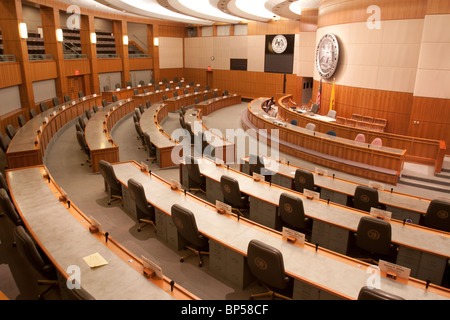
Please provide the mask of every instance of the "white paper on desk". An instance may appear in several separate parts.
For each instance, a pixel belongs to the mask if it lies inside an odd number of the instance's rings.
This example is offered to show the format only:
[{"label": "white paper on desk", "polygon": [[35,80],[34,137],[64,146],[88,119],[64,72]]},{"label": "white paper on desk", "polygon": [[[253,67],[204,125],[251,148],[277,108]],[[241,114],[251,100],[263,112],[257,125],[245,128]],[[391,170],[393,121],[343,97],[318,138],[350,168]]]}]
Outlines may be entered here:
[{"label": "white paper on desk", "polygon": [[141,258],[143,262],[143,267],[146,268],[147,268],[155,272],[156,276],[161,279],[163,279],[163,275],[162,268],[156,263],[149,259],[144,256],[141,256]]},{"label": "white paper on desk", "polygon": [[370,214],[373,217],[377,218],[381,218],[382,220],[389,221],[391,220],[392,212],[387,211],[377,208],[371,207]]},{"label": "white paper on desk", "polygon": [[218,200],[216,200],[216,208],[217,210],[222,209],[224,210],[226,214],[231,214],[232,212],[232,208],[231,206],[224,203]]},{"label": "white paper on desk", "polygon": [[109,263],[98,253],[95,253],[91,255],[84,257],[83,260],[92,268],[94,268],[106,265]]},{"label": "white paper on desk", "polygon": [[285,241],[288,237],[296,238],[296,243],[304,244],[305,240],[305,234],[299,232],[285,227],[283,227],[282,230],[282,236]]},{"label": "white paper on desk", "polygon": [[305,188],[303,192],[304,196],[309,197],[307,196],[313,197],[314,200],[320,200],[320,193],[316,192],[306,189]]},{"label": "white paper on desk", "polygon": [[394,272],[397,276],[401,278],[408,279],[410,276],[411,269],[398,265],[382,260],[379,260],[379,265],[380,271],[385,272],[385,273],[389,271]]}]

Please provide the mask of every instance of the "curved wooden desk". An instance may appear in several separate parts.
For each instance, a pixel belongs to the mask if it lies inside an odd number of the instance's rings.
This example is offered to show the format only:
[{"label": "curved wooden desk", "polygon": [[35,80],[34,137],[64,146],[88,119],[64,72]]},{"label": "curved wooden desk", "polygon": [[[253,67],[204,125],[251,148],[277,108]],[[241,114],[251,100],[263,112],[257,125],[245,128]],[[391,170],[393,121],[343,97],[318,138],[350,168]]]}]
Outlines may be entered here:
[{"label": "curved wooden desk", "polygon": [[[217,200],[224,201],[220,185],[220,179],[222,175],[228,175],[238,180],[241,192],[250,196],[250,219],[274,229],[278,229],[280,223],[277,211],[280,195],[286,193],[293,195],[302,199],[306,215],[313,220],[312,243],[319,243],[320,245],[342,254],[347,254],[350,243],[350,234],[356,232],[360,218],[369,214],[365,212],[322,200],[309,200],[301,193],[269,183],[254,181],[252,177],[243,173],[224,166],[218,166],[211,160],[204,157],[199,165],[201,174],[207,178],[206,184],[207,196],[209,202],[213,203]],[[392,228],[392,242],[399,246],[399,250],[396,263],[411,269],[411,275],[423,279],[432,279],[433,283],[441,284],[443,275],[450,255],[450,234],[445,232],[411,224],[407,224],[393,219],[390,223]],[[187,172],[181,172],[182,184],[189,186],[185,179]],[[186,170],[184,164],[179,170]]]},{"label": "curved wooden desk", "polygon": [[47,147],[51,140],[61,128],[79,116],[84,115],[85,111],[91,109],[94,105],[101,106],[101,97],[96,95],[82,98],[57,106],[37,115],[35,118],[31,119],[21,128],[18,131],[12,140],[7,151],[6,156],[9,169],[43,164],[43,158]]},{"label": "curved wooden desk", "polygon": [[279,134],[279,147],[280,151],[317,164],[355,175],[396,185],[401,171],[403,167],[405,150],[383,147],[378,147],[338,137],[334,137],[323,133],[313,131],[281,121],[268,115],[261,107],[262,103],[268,99],[260,98],[249,103],[247,111],[242,114],[242,121],[244,128],[253,130],[259,135],[264,135],[266,129],[269,142],[270,144],[273,138],[271,134],[272,130],[278,130]]},{"label": "curved wooden desk", "polygon": [[[296,170],[301,169],[309,171],[313,174],[315,185],[321,187],[321,198],[333,202],[346,205],[348,196],[354,196],[356,187],[362,183],[357,183],[337,177],[317,172],[286,163],[264,156],[265,165],[268,170],[272,169],[275,173],[272,177],[272,183],[273,183],[292,190]],[[393,190],[392,192],[388,189],[383,189],[378,188],[379,202],[387,206],[387,211],[392,211],[392,217],[398,220],[411,219],[413,223],[418,224],[420,220],[420,216],[426,213],[431,200],[423,197],[418,197],[397,192]],[[248,167],[249,157],[242,158],[245,164],[241,164],[241,171],[248,174]]]},{"label": "curved wooden desk", "polygon": [[[44,166],[38,166],[22,169],[8,170],[6,176],[14,203],[27,229],[61,274],[67,279],[72,273],[72,267],[79,267],[80,285],[97,300],[138,300],[199,299],[177,284],[171,293],[170,279],[164,276],[162,280],[156,277],[146,278],[143,274],[144,268],[141,258],[134,255],[119,244],[111,236],[106,243],[103,231],[92,234],[88,231],[91,223],[88,217],[71,202],[69,209],[68,201],[59,199],[64,193],[55,183]],[[90,268],[82,258],[98,252],[109,264],[100,267]]]},{"label": "curved wooden desk", "polygon": [[376,138],[381,138],[384,145],[393,148],[403,149],[406,150],[405,157],[405,161],[415,162],[435,166],[435,173],[441,172],[443,161],[446,151],[446,146],[445,141],[427,139],[416,137],[406,136],[385,132],[378,132],[349,126],[332,122],[321,121],[320,117],[314,118],[290,109],[288,106],[292,95],[286,95],[278,99],[278,115],[289,122],[292,120],[297,120],[299,126],[305,127],[308,122],[316,124],[316,131],[324,133],[331,131],[335,131],[339,137],[350,139],[354,139],[358,133],[363,133],[366,137],[367,141],[372,141]]},{"label": "curved wooden desk", "polygon": [[[140,166],[133,162],[113,164],[114,172],[125,189],[128,181],[132,178],[143,184],[147,199],[156,209],[157,223],[157,236],[167,243],[175,250],[181,250],[175,227],[171,221],[170,212],[173,204],[179,204],[192,211],[195,217],[199,231],[210,239],[209,271],[216,273],[220,277],[245,287],[252,279],[246,279],[246,266],[245,259],[248,243],[253,239],[257,239],[277,248],[282,252],[286,274],[294,279],[294,299],[328,299],[332,298],[351,299],[356,299],[361,287],[366,285],[371,274],[367,272],[368,265],[322,248],[316,252],[313,245],[306,243],[302,245],[289,243],[284,240],[279,232],[269,229],[243,218],[238,220],[234,214],[218,214],[214,206],[188,193],[186,194],[181,190],[172,190],[170,184],[152,174],[150,179],[148,172],[142,172]],[[408,299],[449,299],[450,293],[446,289],[431,285],[426,291],[424,282],[414,279],[393,281],[382,275],[380,279],[381,289]],[[129,201],[125,191],[124,201]],[[236,274],[230,274],[230,270],[235,270]]]},{"label": "curved wooden desk", "polygon": [[215,89],[213,90],[207,90],[196,92],[189,93],[170,98],[164,101],[165,104],[167,104],[169,112],[173,112],[179,110],[183,106],[187,107],[195,104],[195,99],[198,98],[203,101],[203,97],[206,95],[208,99],[207,100],[214,98],[214,92],[218,96],[222,96],[222,90]]}]

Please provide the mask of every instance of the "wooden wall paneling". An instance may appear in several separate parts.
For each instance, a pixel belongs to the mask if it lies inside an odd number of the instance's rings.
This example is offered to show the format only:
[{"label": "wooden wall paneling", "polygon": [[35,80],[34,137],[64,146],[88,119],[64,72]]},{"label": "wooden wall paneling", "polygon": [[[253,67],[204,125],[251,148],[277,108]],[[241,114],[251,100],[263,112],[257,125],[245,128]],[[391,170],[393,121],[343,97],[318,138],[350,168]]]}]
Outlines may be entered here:
[{"label": "wooden wall paneling", "polygon": [[19,62],[12,62],[10,63],[1,63],[0,66],[0,75],[1,73],[0,82],[0,88],[4,88],[19,85],[23,82],[22,81],[21,66]]},{"label": "wooden wall paneling", "polygon": [[137,70],[152,70],[153,68],[153,59],[151,58],[130,58],[129,61],[129,67],[130,71]]},{"label": "wooden wall paneling", "polygon": [[436,14],[450,14],[450,2],[447,0],[428,0],[427,3],[427,9],[426,13],[427,15]]},{"label": "wooden wall paneling", "polygon": [[302,9],[302,11],[300,21],[300,32],[313,32],[317,31],[317,27],[318,15],[319,10],[317,9]]},{"label": "wooden wall paneling", "polygon": [[185,37],[186,29],[184,26],[180,26],[166,25],[161,23],[160,25],[159,23],[159,37],[172,37],[183,38]]},{"label": "wooden wall paneling", "polygon": [[57,70],[57,66],[55,61],[33,61],[29,63],[29,69],[30,75],[32,82],[51,79],[55,79],[58,77]]},{"label": "wooden wall paneling", "polygon": [[19,88],[22,107],[28,110],[34,106],[34,93],[29,68],[29,61],[27,40],[20,37],[19,30],[19,23],[24,22],[23,18],[22,5],[21,1],[17,0],[4,0],[0,2],[0,27],[2,34],[2,41],[4,48],[4,54],[11,54],[15,55],[16,59],[20,66],[20,72],[22,80]]},{"label": "wooden wall paneling", "polygon": [[113,58],[115,59],[99,59],[97,60],[98,66],[98,73],[117,72],[122,72],[123,70],[121,59],[117,58]]},{"label": "wooden wall paneling", "polygon": [[183,76],[184,78],[184,75],[183,68],[170,68],[166,69],[160,69],[160,73],[159,78],[156,78],[156,81],[162,81],[162,79],[166,78],[168,82],[173,81],[174,77],[178,77],[180,81]]},{"label": "wooden wall paneling", "polygon": [[64,67],[65,65],[65,76],[68,77],[82,75],[90,74],[91,68],[89,59],[76,59],[72,60],[65,60]]}]

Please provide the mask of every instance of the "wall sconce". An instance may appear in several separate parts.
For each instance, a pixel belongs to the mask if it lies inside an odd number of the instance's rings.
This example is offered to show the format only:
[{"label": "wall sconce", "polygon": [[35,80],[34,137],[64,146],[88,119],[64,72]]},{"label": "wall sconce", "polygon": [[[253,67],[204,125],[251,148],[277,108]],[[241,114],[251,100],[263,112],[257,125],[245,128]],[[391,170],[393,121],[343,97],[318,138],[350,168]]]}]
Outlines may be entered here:
[{"label": "wall sconce", "polygon": [[27,27],[26,23],[19,23],[19,28],[20,36],[22,39],[26,39],[28,38],[28,34]]},{"label": "wall sconce", "polygon": [[58,29],[56,30],[57,40],[58,42],[62,42],[63,40],[63,33],[62,29]]},{"label": "wall sconce", "polygon": [[128,42],[128,36],[126,35],[123,36],[123,41],[124,45],[128,45],[129,40]]},{"label": "wall sconce", "polygon": [[154,46],[159,46],[159,38],[155,37],[157,38],[154,38]]},{"label": "wall sconce", "polygon": [[96,33],[94,32],[90,34],[90,39],[92,44],[96,44],[97,42],[97,40]]}]

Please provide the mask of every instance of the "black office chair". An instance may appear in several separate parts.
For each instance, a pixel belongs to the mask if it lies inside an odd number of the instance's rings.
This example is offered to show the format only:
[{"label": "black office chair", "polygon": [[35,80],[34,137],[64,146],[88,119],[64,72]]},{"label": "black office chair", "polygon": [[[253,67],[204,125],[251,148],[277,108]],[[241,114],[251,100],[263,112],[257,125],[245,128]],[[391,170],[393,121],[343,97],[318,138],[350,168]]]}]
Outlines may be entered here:
[{"label": "black office chair", "polygon": [[[207,140],[205,135],[202,130],[201,130],[197,132],[197,133],[194,137],[195,140],[196,139],[200,142],[195,143],[195,141],[194,139],[194,144],[197,148],[198,151],[202,156],[210,158],[214,158],[215,157],[214,153],[214,149],[205,151],[209,144]],[[198,147],[202,148],[200,149],[202,150],[198,150]],[[211,152],[211,154],[208,153]]]},{"label": "black office chair", "polygon": [[142,80],[140,80],[139,83],[139,85],[144,86],[145,84],[146,83]]},{"label": "black office chair", "polygon": [[164,94],[162,97],[163,101],[167,100],[168,99],[167,95]]},{"label": "black office chair", "polygon": [[20,127],[23,127],[26,123],[25,116],[24,118],[23,114],[19,114],[18,117],[18,122]]},{"label": "black office chair", "polygon": [[12,223],[16,226],[18,226],[23,225],[23,222],[14,205],[10,197],[9,197],[7,189],[1,188],[0,191],[0,204],[4,213],[6,214]]},{"label": "black office chair", "polygon": [[147,109],[151,107],[151,104],[149,100],[147,100],[146,103],[146,107]]},{"label": "black office chair", "polygon": [[175,97],[175,98],[179,96],[178,92],[176,91],[173,92],[173,97]]},{"label": "black office chair", "polygon": [[226,175],[222,175],[220,181],[221,188],[224,200],[225,203],[231,206],[234,211],[243,216],[243,212],[248,211],[249,205],[249,200],[247,195],[243,195],[240,190],[239,183],[235,178]]},{"label": "black office chair", "polygon": [[46,103],[44,102],[40,102],[40,108],[41,112],[44,112],[48,110],[48,107]]},{"label": "black office chair", "polygon": [[208,95],[206,94],[204,94],[203,99],[203,101],[207,101],[208,99]]},{"label": "black office chair", "polygon": [[53,106],[55,107],[60,105],[61,103],[58,97],[53,97],[52,100]]},{"label": "black office chair", "polygon": [[105,86],[104,87],[103,91],[110,91],[110,87],[107,85]]},{"label": "black office chair", "polygon": [[366,286],[365,286],[360,289],[357,300],[405,300],[405,299],[401,297],[387,292],[380,289],[373,288]]},{"label": "black office chair", "polygon": [[0,146],[3,152],[6,154],[11,140],[7,135],[5,136],[1,134],[0,139]]},{"label": "black office chair", "polygon": [[198,93],[199,92],[199,88],[197,87],[195,87],[194,90],[194,92]]},{"label": "black office chair", "polygon": [[171,214],[172,220],[181,238],[188,242],[184,247],[192,252],[180,258],[180,262],[182,262],[188,257],[195,254],[198,258],[199,262],[199,267],[202,267],[203,263],[201,257],[203,255],[209,255],[208,248],[208,238],[202,235],[198,230],[194,214],[189,210],[185,208],[178,204],[174,204],[171,208]]},{"label": "black office chair", "polygon": [[140,138],[142,145],[137,148],[140,149],[141,149],[145,148],[145,139],[144,134],[140,126],[139,122],[136,121],[134,122],[135,126],[135,130],[137,134],[137,139],[139,140]]},{"label": "black office chair", "polygon": [[16,226],[14,230],[14,239],[19,252],[22,257],[27,260],[30,265],[44,278],[46,278],[42,280],[38,280],[38,285],[49,285],[49,287],[37,296],[39,299],[43,299],[45,295],[52,289],[59,288],[59,284],[57,280],[56,268],[52,265],[50,261],[40,249],[35,244],[32,238],[27,232],[23,226]]},{"label": "black office chair", "polygon": [[116,89],[120,89],[121,88],[121,84],[120,83],[116,83],[115,86]]},{"label": "black office chair", "polygon": [[9,187],[7,183],[6,179],[3,173],[1,171],[0,173],[0,188],[1,188],[5,189],[8,195],[9,196],[10,196]]},{"label": "black office chair", "polygon": [[133,92],[134,95],[138,95],[139,93],[138,89],[134,89]]},{"label": "black office chair", "polygon": [[312,107],[311,108],[311,112],[315,114],[317,114],[317,113],[319,110],[319,105],[317,103],[313,103]]},{"label": "black office chair", "polygon": [[157,155],[156,148],[151,141],[151,137],[150,137],[149,133],[145,132],[144,135],[145,148],[146,148],[148,155],[147,161],[152,161],[153,164],[157,159]]},{"label": "black office chair", "polygon": [[155,91],[159,91],[160,89],[160,87],[157,83],[155,86]]},{"label": "black office chair", "polygon": [[172,89],[172,85],[169,83],[166,84],[166,89]]},{"label": "black office chair", "polygon": [[112,201],[119,199],[121,200],[122,198],[122,189],[121,185],[116,176],[113,168],[111,164],[108,162],[104,160],[100,160],[99,163],[99,168],[102,175],[109,189],[110,199],[110,200],[107,205],[111,205]]},{"label": "black office chair", "polygon": [[289,228],[303,233],[308,236],[308,240],[311,234],[312,224],[312,220],[305,216],[304,208],[302,199],[298,197],[288,193],[281,193],[279,200],[278,213],[283,223],[283,225]]},{"label": "black office chair", "polygon": [[94,113],[97,113],[99,109],[98,108],[95,104],[92,108]]},{"label": "black office chair", "polygon": [[164,79],[161,81],[164,85],[165,84],[168,82],[166,78],[162,78]]},{"label": "black office chair", "polygon": [[5,129],[6,132],[10,139],[14,139],[13,138],[17,132],[17,130],[12,124],[8,124]]},{"label": "black office chair", "polygon": [[385,206],[379,203],[378,190],[371,187],[360,185],[356,187],[355,192],[353,199],[353,207],[363,211],[370,212],[371,207],[382,209],[386,208]]},{"label": "black office chair", "polygon": [[298,121],[294,119],[295,120],[291,120],[290,124],[297,126],[298,125]]},{"label": "black office chair", "polygon": [[229,91],[228,90],[224,90],[223,95],[224,96],[228,96],[229,95]]},{"label": "black office chair", "polygon": [[79,91],[78,93],[78,97],[81,98],[83,98],[85,96],[83,91]]},{"label": "black office chair", "polygon": [[145,110],[142,104],[141,103],[138,107],[138,109],[140,110],[141,116],[143,114]]},{"label": "black office chair", "polygon": [[84,131],[81,127],[79,123],[77,123],[75,124],[76,130],[76,132],[80,132],[84,134]]},{"label": "black office chair", "polygon": [[85,111],[85,113],[87,120],[90,120],[91,116],[91,113],[89,109]]},{"label": "black office chair", "polygon": [[262,155],[258,155],[250,154],[249,157],[249,175],[253,176],[253,173],[258,173],[256,174],[264,175],[265,179],[265,181],[271,182],[272,172],[266,169],[265,168],[264,159]]},{"label": "black office chair", "polygon": [[294,181],[294,190],[303,193],[305,189],[316,192],[320,193],[321,189],[320,187],[315,186],[314,181],[314,177],[313,173],[307,170],[299,168],[297,168],[295,172]]},{"label": "black office chair", "polygon": [[[90,167],[92,167],[91,160],[91,155],[90,150],[86,142],[85,136],[83,131],[78,131],[78,128],[76,133],[77,137],[77,140],[81,149],[88,157],[88,158],[85,163],[87,163],[88,163]],[[81,164],[83,167],[84,163]]]},{"label": "black office chair", "polygon": [[450,202],[438,199],[435,199],[430,202],[426,214],[421,216],[420,224],[427,227],[440,230],[447,232],[450,232]]},{"label": "black office chair", "polygon": [[184,116],[180,113],[179,116],[179,120],[180,124],[183,129],[187,129],[187,127]]},{"label": "black office chair", "polygon": [[186,124],[186,128],[188,132],[189,132],[191,145],[193,145],[195,142],[195,138],[196,136],[193,131],[192,126],[190,122],[187,122]]},{"label": "black office chair", "polygon": [[127,82],[127,87],[132,87],[132,82],[130,81]]},{"label": "black office chair", "polygon": [[29,113],[30,117],[30,119],[31,119],[37,116],[37,113],[35,109],[30,109]]},{"label": "black office chair", "polygon": [[139,233],[145,225],[153,225],[156,233],[155,214],[155,209],[147,200],[144,189],[142,184],[134,179],[128,179],[128,188],[131,198],[134,202],[136,206],[137,217],[138,223],[144,223],[146,224],[139,226],[138,231]]},{"label": "black office chair", "polygon": [[[293,300],[283,291],[290,291],[291,284],[292,282],[290,278],[285,275],[284,262],[282,254],[279,250],[259,240],[254,239],[249,242],[247,250],[247,263],[251,272],[264,287],[266,288],[267,292],[251,295],[250,299],[252,300],[257,297],[263,297],[268,296],[273,299],[275,297],[287,300]],[[279,290],[285,294],[278,293],[274,291],[275,289]]]},{"label": "black office chair", "polygon": [[67,102],[71,102],[72,99],[71,99],[70,95],[66,95],[64,96],[64,100],[67,104]]},{"label": "black office chair", "polygon": [[184,89],[183,92],[184,96],[185,95],[189,93],[188,89]]},{"label": "black office chair", "polygon": [[134,114],[135,113],[136,114],[138,121],[140,119],[142,114],[139,108],[135,108]]},{"label": "black office chair", "polygon": [[373,264],[378,264],[379,258],[388,261],[395,261],[396,249],[397,249],[391,241],[392,232],[390,223],[386,221],[364,215],[360,220],[355,235],[355,243],[357,248],[362,250],[364,252],[356,252],[352,255],[357,257],[357,259],[369,262]]},{"label": "black office chair", "polygon": [[78,118],[78,122],[82,129],[85,130],[86,124],[82,115],[81,114]]},{"label": "black office chair", "polygon": [[188,181],[189,190],[190,192],[194,191],[194,194],[199,191],[205,193],[206,195],[206,177],[201,174],[200,171],[198,161],[192,156],[186,156],[185,159],[185,163],[188,174]]},{"label": "black office chair", "polygon": [[205,88],[205,90],[209,91],[210,90],[210,86],[208,85],[206,85]]},{"label": "black office chair", "polygon": [[117,95],[112,95],[112,100],[113,102],[117,102],[118,100],[118,99]]}]

